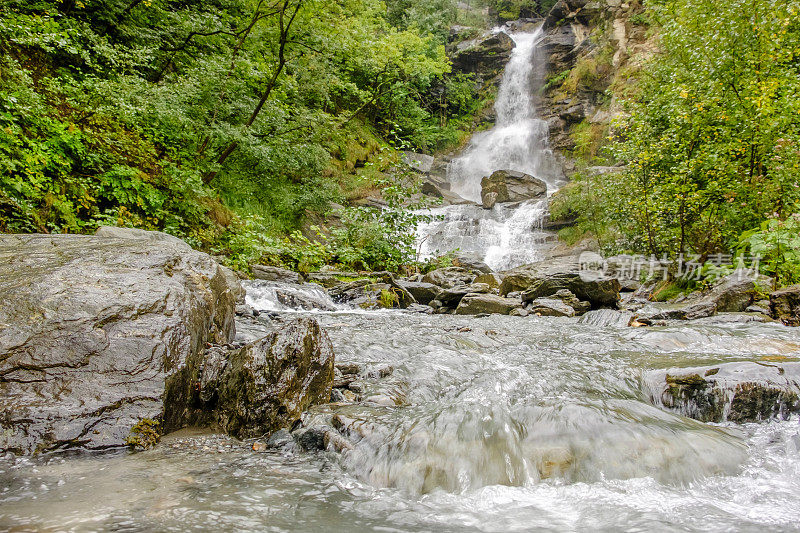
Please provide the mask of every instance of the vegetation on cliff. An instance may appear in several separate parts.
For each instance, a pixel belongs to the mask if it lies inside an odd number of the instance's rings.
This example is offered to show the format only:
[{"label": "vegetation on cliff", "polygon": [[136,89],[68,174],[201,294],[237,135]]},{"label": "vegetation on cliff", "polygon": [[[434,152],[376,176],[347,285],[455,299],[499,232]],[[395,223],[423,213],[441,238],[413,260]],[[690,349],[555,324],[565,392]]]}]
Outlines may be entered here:
[{"label": "vegetation on cliff", "polygon": [[652,1],[637,16],[636,23],[648,25],[659,50],[636,71],[632,82],[610,86],[609,92],[623,103],[622,114],[608,130],[601,162],[624,164],[623,172],[588,172],[578,176],[560,208],[579,213],[578,226],[595,234],[607,251],[633,251],[670,256],[697,254],[703,259],[718,253],[742,253],[762,256],[762,268],[783,283],[800,280],[800,83],[800,3],[795,0],[738,0],[722,3],[705,0]]},{"label": "vegetation on cliff", "polygon": [[[459,142],[470,125],[478,100],[471,77],[452,72],[444,48],[448,28],[459,15],[452,1],[391,0],[387,5],[377,0],[211,0],[111,0],[7,0],[0,14],[0,232],[92,232],[98,225],[109,224],[165,230],[202,249],[233,256],[235,261],[268,260],[302,267],[303,255],[314,254],[308,221],[322,220],[332,202],[347,203],[379,188],[383,173],[398,162],[394,149],[434,150]],[[380,255],[393,230],[350,211],[342,217],[352,228],[326,241],[328,259],[375,264],[392,259]],[[339,251],[365,248],[374,257],[336,257]]]}]

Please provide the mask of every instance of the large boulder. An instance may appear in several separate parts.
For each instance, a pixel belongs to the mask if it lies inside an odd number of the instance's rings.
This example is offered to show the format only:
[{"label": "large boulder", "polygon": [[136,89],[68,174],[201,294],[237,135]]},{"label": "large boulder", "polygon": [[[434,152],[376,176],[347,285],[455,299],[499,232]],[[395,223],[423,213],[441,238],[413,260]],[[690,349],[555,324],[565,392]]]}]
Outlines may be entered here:
[{"label": "large boulder", "polygon": [[434,270],[424,275],[422,282],[429,283],[444,288],[450,288],[457,285],[463,285],[472,283],[476,276],[473,272],[465,268],[457,267],[448,267]]},{"label": "large boulder", "polygon": [[508,315],[513,310],[522,307],[522,302],[518,299],[507,298],[491,294],[481,294],[469,293],[462,298],[455,312],[459,315],[498,314]]},{"label": "large boulder", "polygon": [[786,419],[790,413],[800,411],[800,363],[784,363],[738,362],[706,367],[670,369],[649,372],[645,379],[651,399],[658,405],[675,410],[686,416],[706,422],[752,422],[777,418]]},{"label": "large boulder", "polygon": [[254,279],[287,283],[299,284],[303,282],[302,277],[297,273],[283,268],[264,265],[251,265],[251,271]]},{"label": "large boulder", "polygon": [[614,307],[619,299],[620,289],[619,281],[615,278],[608,278],[597,276],[584,272],[561,272],[532,279],[526,290],[522,294],[522,300],[527,303],[542,297],[551,297],[560,291],[565,289],[569,291],[582,301],[589,301],[594,308],[603,307]]},{"label": "large boulder", "polygon": [[436,298],[441,290],[439,286],[430,283],[422,282],[398,281],[399,285],[409,292],[419,304],[423,304],[426,305]]},{"label": "large boulder", "polygon": [[481,198],[485,208],[490,208],[496,203],[520,202],[545,196],[547,192],[547,184],[542,180],[530,175],[520,172],[509,170],[499,170],[481,179]]},{"label": "large boulder", "polygon": [[556,298],[548,298],[540,297],[530,302],[526,309],[532,314],[540,316],[561,316],[570,317],[575,316],[575,309],[560,299]]},{"label": "large boulder", "polygon": [[0,235],[0,435],[0,449],[25,454],[80,447],[99,450],[124,445],[133,427],[144,420],[170,419],[173,428],[183,422],[170,411],[179,407],[164,402],[168,383],[201,357],[207,343],[227,343],[233,341],[235,302],[244,296],[237,277],[207,255],[166,234],[110,228],[95,236],[69,235]]},{"label": "large boulder", "polygon": [[280,329],[255,342],[228,353],[223,359],[210,358],[200,370],[198,394],[207,402],[204,411],[214,411],[218,427],[238,438],[253,438],[284,428],[290,428],[309,407],[329,402],[334,378],[334,355],[331,342],[316,320],[301,317],[282,325]]},{"label": "large boulder", "polygon": [[796,284],[771,293],[769,297],[771,311],[773,317],[780,320],[785,324],[791,326],[800,326],[800,284]]}]

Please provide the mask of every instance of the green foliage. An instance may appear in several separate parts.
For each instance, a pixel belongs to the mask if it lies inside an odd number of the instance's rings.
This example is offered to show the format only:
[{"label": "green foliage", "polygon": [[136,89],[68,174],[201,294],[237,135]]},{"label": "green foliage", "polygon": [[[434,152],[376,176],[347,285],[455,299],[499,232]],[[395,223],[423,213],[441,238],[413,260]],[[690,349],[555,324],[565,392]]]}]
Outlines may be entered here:
[{"label": "green foliage", "polygon": [[382,308],[390,309],[396,306],[399,302],[399,297],[392,290],[382,289],[379,296],[379,303]]},{"label": "green foliage", "polygon": [[784,220],[772,218],[763,222],[760,227],[743,233],[741,239],[742,248],[749,251],[752,256],[760,258],[760,265],[763,272],[776,278],[777,284],[790,284],[800,282],[800,214],[794,214]]},{"label": "green foliage", "polygon": [[[452,74],[442,46],[457,9],[453,0],[389,2],[389,12],[380,0],[265,0],[94,2],[8,0],[0,14],[0,232],[92,232],[101,223],[163,230],[186,239],[194,246],[229,255],[231,264],[244,269],[248,262],[268,258],[301,269],[314,269],[328,259],[376,265],[391,256],[394,265],[409,254],[388,249],[410,225],[396,207],[383,214],[349,211],[348,238],[328,235],[324,249],[296,231],[357,188],[363,179],[358,170],[389,146],[426,150],[457,144],[471,124],[466,119],[476,108],[478,99],[471,78]],[[369,252],[354,249],[355,242],[370,242]]]},{"label": "green foliage", "polygon": [[161,434],[159,421],[150,419],[143,419],[133,426],[127,439],[125,444],[133,449],[140,450],[147,450],[153,448],[160,440]]},{"label": "green foliage", "polygon": [[[645,16],[660,27],[660,51],[643,69],[636,92],[626,101],[628,118],[615,125],[611,155],[627,166],[623,174],[580,178],[579,194],[573,195],[576,211],[593,203],[589,213],[582,213],[578,224],[587,229],[597,228],[610,250],[633,250],[657,254],[697,253],[704,257],[735,248],[744,232],[760,228],[744,236],[765,235],[762,223],[769,218],[785,223],[799,208],[800,116],[800,3],[796,0],[736,0],[725,3],[702,0],[658,1],[651,2]],[[773,255],[785,256],[776,243],[772,244]],[[790,263],[796,259],[790,254],[779,262]],[[786,272],[781,275],[787,280],[794,275]]]}]

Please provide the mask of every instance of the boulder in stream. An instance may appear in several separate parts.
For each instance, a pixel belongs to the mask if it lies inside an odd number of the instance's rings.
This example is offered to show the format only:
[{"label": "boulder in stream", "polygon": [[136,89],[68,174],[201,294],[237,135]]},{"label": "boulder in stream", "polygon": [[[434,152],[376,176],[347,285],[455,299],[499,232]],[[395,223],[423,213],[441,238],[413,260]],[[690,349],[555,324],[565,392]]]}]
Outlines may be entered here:
[{"label": "boulder in stream", "polygon": [[706,422],[754,422],[775,418],[786,419],[790,413],[800,411],[800,363],[737,362],[697,368],[676,368],[649,372],[645,379],[651,398],[656,405],[675,410],[686,416]]},{"label": "boulder in stream", "polygon": [[545,196],[547,192],[547,184],[542,180],[530,175],[520,172],[509,170],[499,170],[481,180],[481,194],[482,202],[485,208],[491,208],[496,203],[520,202]]},{"label": "boulder in stream", "polygon": [[[279,429],[291,427],[309,407],[329,402],[334,378],[334,355],[331,342],[316,320],[300,318],[282,324],[280,329],[255,342],[228,353],[222,361],[208,359],[200,370],[200,393],[210,394],[211,403],[204,407],[206,411],[214,411],[217,424],[227,433],[239,438],[257,437]],[[213,373],[214,379],[203,379]]]},{"label": "boulder in stream", "polygon": [[132,428],[140,422],[170,417],[174,405],[163,402],[167,384],[202,355],[207,342],[226,344],[234,339],[234,309],[243,292],[237,277],[206,254],[195,251],[174,236],[112,227],[96,236],[74,235],[0,235],[0,432],[0,449],[25,454],[75,448],[100,449],[123,446]]},{"label": "boulder in stream", "polygon": [[607,278],[589,275],[583,272],[561,272],[559,273],[531,278],[528,288],[522,293],[522,300],[527,303],[542,297],[552,297],[560,291],[565,289],[569,291],[582,301],[590,302],[592,307],[614,307],[619,299],[620,289],[619,281],[615,278]]},{"label": "boulder in stream", "polygon": [[429,272],[423,277],[422,282],[429,283],[444,288],[449,288],[460,285],[470,284],[476,277],[474,273],[468,269],[459,267],[447,267],[434,270]]},{"label": "boulder in stream", "polygon": [[455,313],[459,315],[476,315],[485,313],[506,315],[510,314],[512,310],[522,307],[522,302],[518,299],[506,298],[491,294],[485,294],[470,293],[462,298],[456,309]]},{"label": "boulder in stream", "polygon": [[796,284],[776,291],[770,294],[769,299],[772,316],[790,326],[800,326],[800,284]]}]

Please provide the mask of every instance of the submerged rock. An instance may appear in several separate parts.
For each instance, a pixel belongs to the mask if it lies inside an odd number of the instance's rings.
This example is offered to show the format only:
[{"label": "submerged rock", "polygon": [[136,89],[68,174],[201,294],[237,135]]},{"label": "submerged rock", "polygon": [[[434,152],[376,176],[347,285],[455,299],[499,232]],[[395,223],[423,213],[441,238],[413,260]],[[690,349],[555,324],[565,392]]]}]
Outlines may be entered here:
[{"label": "submerged rock", "polygon": [[790,413],[800,411],[800,363],[781,363],[742,362],[738,363],[727,363],[715,366],[651,371],[645,378],[651,398],[657,405],[678,411],[686,416],[706,422],[753,422],[775,418],[786,419]]},{"label": "submerged rock", "polygon": [[632,312],[628,311],[621,311],[609,309],[600,309],[588,312],[579,318],[579,323],[600,327],[627,327],[632,323],[634,316]]},{"label": "submerged rock", "polygon": [[175,405],[164,401],[167,386],[181,371],[201,358],[207,342],[224,344],[233,341],[235,304],[244,294],[237,277],[206,254],[195,251],[174,236],[152,232],[111,228],[100,231],[98,236],[70,235],[0,235],[0,368],[0,450],[26,454],[71,448],[99,449],[124,446],[131,430],[139,421],[165,419],[165,430],[176,428]]}]

